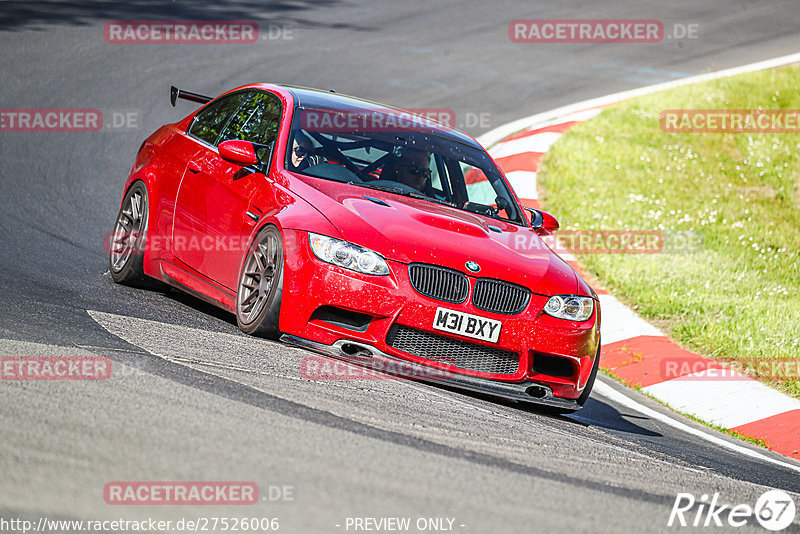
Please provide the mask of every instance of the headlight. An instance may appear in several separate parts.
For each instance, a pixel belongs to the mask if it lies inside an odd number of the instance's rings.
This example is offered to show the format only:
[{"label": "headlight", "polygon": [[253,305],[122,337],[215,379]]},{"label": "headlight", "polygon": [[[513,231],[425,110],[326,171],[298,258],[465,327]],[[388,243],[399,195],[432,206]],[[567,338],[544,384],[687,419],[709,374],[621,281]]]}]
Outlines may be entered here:
[{"label": "headlight", "polygon": [[594,303],[593,299],[589,297],[569,295],[555,295],[549,299],[544,308],[544,312],[554,317],[575,321],[585,321],[589,319],[593,313]]},{"label": "headlight", "polygon": [[389,275],[389,268],[384,259],[376,253],[363,247],[341,240],[309,232],[309,242],[312,250],[319,259],[325,262],[362,273],[372,275]]}]

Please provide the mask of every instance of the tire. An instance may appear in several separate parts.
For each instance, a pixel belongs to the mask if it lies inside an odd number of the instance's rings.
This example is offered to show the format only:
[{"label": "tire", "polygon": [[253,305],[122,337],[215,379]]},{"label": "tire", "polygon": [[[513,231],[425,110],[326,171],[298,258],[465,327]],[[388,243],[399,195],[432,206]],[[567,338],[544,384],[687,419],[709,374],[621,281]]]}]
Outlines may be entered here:
[{"label": "tire", "polygon": [[112,278],[116,283],[139,287],[151,285],[151,280],[144,272],[143,268],[144,254],[147,236],[149,199],[146,188],[143,182],[137,181],[131,185],[123,199],[114,227],[109,246],[109,269]]},{"label": "tire", "polygon": [[237,285],[236,308],[237,324],[242,331],[248,334],[276,340],[280,337],[279,320],[284,268],[284,252],[280,234],[276,226],[268,225],[259,231],[251,244],[243,261]]}]

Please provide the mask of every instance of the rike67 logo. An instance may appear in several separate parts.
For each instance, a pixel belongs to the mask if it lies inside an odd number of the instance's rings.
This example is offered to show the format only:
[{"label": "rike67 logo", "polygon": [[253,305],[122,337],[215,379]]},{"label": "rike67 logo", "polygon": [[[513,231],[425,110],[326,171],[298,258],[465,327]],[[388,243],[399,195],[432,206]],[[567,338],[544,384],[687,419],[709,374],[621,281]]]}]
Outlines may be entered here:
[{"label": "rike67 logo", "polygon": [[710,501],[708,495],[704,494],[698,499],[690,493],[679,493],[674,502],[668,521],[667,526],[694,527],[740,527],[750,524],[753,518],[764,528],[771,531],[781,531],[793,523],[796,513],[796,505],[794,499],[784,491],[774,489],[766,492],[759,497],[753,507],[748,504],[739,504],[734,506],[727,504],[721,504],[719,493],[714,493]]}]

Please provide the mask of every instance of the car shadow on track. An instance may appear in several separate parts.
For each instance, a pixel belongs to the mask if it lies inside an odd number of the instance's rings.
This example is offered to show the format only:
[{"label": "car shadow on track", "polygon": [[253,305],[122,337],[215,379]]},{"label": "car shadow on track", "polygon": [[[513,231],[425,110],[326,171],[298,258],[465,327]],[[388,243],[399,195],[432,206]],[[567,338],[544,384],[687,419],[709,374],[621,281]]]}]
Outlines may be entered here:
[{"label": "car shadow on track", "polygon": [[[235,315],[188,292],[168,285],[162,282],[152,279],[148,279],[139,285],[129,286],[114,284],[111,280],[107,282],[111,288],[117,291],[116,295],[122,294],[122,298],[126,298],[125,292],[129,292],[130,298],[136,299],[138,292],[142,292],[142,299],[146,295],[166,300],[158,306],[159,310],[164,313],[175,312],[169,302],[177,305],[182,311],[194,316],[201,322],[207,325],[219,321],[235,328],[239,332]],[[155,317],[141,317],[147,319],[162,320],[163,318]],[[223,331],[227,331],[229,327],[219,324]],[[191,314],[192,310],[198,314]],[[168,320],[164,322],[172,322]]]},{"label": "car shadow on track", "polygon": [[193,309],[201,313],[215,318],[219,320],[235,326],[237,325],[236,318],[234,314],[207,302],[188,293],[179,289],[171,288],[165,292],[165,296],[171,300]]},{"label": "car shadow on track", "polygon": [[621,412],[609,404],[594,398],[589,398],[583,408],[579,411],[565,418],[582,425],[599,427],[620,432],[652,437],[661,437],[662,434],[642,427],[630,421],[630,419],[650,420],[648,417],[637,414]]},{"label": "car shadow on track", "polygon": [[649,418],[638,414],[621,412],[611,405],[595,398],[590,397],[581,410],[572,414],[561,414],[545,406],[522,403],[461,390],[443,385],[436,384],[432,386],[449,391],[456,395],[460,395],[484,400],[493,404],[505,406],[520,412],[526,412],[538,416],[546,417],[585,427],[598,427],[624,433],[650,437],[661,437],[664,435],[638,425],[631,421],[631,419],[649,420]]}]

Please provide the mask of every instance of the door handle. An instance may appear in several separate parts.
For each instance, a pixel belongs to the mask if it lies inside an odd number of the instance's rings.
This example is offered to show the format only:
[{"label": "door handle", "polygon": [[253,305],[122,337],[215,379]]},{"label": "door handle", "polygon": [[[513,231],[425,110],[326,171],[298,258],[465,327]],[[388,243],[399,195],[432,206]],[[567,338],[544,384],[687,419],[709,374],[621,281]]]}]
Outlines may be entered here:
[{"label": "door handle", "polygon": [[194,161],[190,161],[188,164],[188,168],[191,172],[196,173],[200,172],[200,165]]}]

